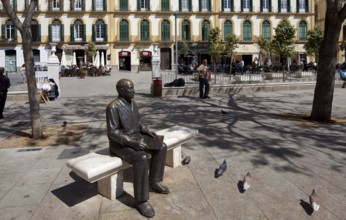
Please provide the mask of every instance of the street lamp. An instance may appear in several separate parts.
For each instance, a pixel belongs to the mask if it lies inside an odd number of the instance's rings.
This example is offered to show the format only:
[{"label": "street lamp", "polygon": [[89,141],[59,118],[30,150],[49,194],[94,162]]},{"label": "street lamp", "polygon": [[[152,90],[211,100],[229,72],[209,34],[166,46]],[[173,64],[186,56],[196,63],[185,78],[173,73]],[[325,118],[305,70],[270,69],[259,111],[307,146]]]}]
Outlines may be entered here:
[{"label": "street lamp", "polygon": [[175,56],[176,60],[175,58],[176,66],[175,75],[175,79],[177,79],[178,73],[178,51],[177,36],[177,28],[178,30],[177,23],[177,18],[178,12],[174,12],[174,14],[173,14],[175,18]]}]

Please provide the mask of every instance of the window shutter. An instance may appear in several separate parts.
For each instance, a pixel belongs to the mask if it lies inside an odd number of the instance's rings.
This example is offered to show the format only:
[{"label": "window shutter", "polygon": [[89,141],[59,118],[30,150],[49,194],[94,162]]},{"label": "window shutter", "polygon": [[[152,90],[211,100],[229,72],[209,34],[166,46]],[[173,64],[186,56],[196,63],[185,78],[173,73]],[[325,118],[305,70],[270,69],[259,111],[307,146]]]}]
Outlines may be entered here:
[{"label": "window shutter", "polygon": [[150,12],[150,0],[148,0],[148,9]]},{"label": "window shutter", "polygon": [[253,0],[250,0],[250,12],[254,11],[253,10]]},{"label": "window shutter", "polygon": [[48,42],[52,42],[52,26],[50,23],[48,26],[49,31],[48,38]]},{"label": "window shutter", "polygon": [[202,10],[201,0],[199,0],[199,11],[203,11]]},{"label": "window shutter", "polygon": [[83,28],[82,32],[83,36],[83,42],[87,41],[86,40],[86,24],[83,24]]},{"label": "window shutter", "polygon": [[239,0],[241,1],[241,10],[243,13],[243,0]]},{"label": "window shutter", "polygon": [[290,7],[291,5],[290,0],[287,0],[287,11],[290,12]]},{"label": "window shutter", "polygon": [[105,0],[103,0],[103,3],[104,11],[107,11],[107,1]]},{"label": "window shutter", "polygon": [[70,0],[70,10],[73,11],[74,9],[73,4],[74,6],[74,0]]},{"label": "window shutter", "polygon": [[179,0],[179,11],[182,11],[182,0]]},{"label": "window shutter", "polygon": [[278,0],[278,12],[281,12],[281,0]]},{"label": "window shutter", "polygon": [[221,11],[224,11],[224,0],[221,0]]},{"label": "window shutter", "polygon": [[299,1],[301,0],[296,0],[296,9],[297,11],[295,12],[299,13]]},{"label": "window shutter", "polygon": [[92,26],[92,41],[94,41],[95,43],[96,39],[96,26],[94,23]]},{"label": "window shutter", "polygon": [[95,1],[97,0],[92,0],[92,10],[95,11],[95,3],[96,5]]},{"label": "window shutter", "polygon": [[189,0],[189,11],[192,11],[192,0]]},{"label": "window shutter", "polygon": [[52,11],[52,2],[50,0],[48,3],[48,10],[51,11]]},{"label": "window shutter", "polygon": [[14,28],[13,31],[14,29],[14,39],[17,40],[17,29],[13,24]]},{"label": "window shutter", "polygon": [[263,12],[263,1],[265,0],[260,0],[260,11]]},{"label": "window shutter", "polygon": [[64,7],[64,4],[62,0],[59,0],[60,6],[60,11],[63,11]]},{"label": "window shutter", "polygon": [[37,25],[38,31],[38,42],[41,42],[41,24],[39,24]]},{"label": "window shutter", "polygon": [[82,11],[85,11],[85,0],[82,0]]},{"label": "window shutter", "polygon": [[5,35],[6,29],[6,28],[5,24],[2,24],[1,27],[2,32],[1,33],[2,39],[5,39],[6,33]]},{"label": "window shutter", "polygon": [[64,42],[64,24],[61,24],[60,27],[60,35],[61,33],[60,40],[62,42]]},{"label": "window shutter", "polygon": [[306,6],[305,11],[308,12],[309,12],[309,0],[305,0],[305,8]]},{"label": "window shutter", "polygon": [[15,0],[13,0],[13,7],[14,11],[17,11],[17,1]]},{"label": "window shutter", "polygon": [[208,11],[211,11],[211,7],[212,9],[211,4],[211,0],[208,0]]},{"label": "window shutter", "polygon": [[104,41],[107,42],[108,42],[108,25],[106,24],[104,24],[104,34],[103,38],[104,36]]},{"label": "window shutter", "polygon": [[74,26],[72,23],[70,26],[70,35],[71,39],[70,39],[73,43],[74,39]]},{"label": "window shutter", "polygon": [[234,0],[231,0],[231,11],[234,11]]},{"label": "window shutter", "polygon": [[272,2],[271,4],[272,0],[269,0],[269,12],[272,12]]},{"label": "window shutter", "polygon": [[141,0],[137,0],[137,10],[140,11],[141,7]]}]

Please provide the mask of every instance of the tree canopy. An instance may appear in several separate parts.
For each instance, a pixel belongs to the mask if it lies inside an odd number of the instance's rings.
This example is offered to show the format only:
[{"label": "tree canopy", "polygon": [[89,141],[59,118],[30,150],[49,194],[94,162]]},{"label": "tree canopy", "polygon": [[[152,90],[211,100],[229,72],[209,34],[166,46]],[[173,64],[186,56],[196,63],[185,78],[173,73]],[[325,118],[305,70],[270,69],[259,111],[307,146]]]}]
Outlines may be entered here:
[{"label": "tree canopy", "polygon": [[282,20],[275,29],[275,35],[272,44],[274,51],[281,55],[280,56],[284,57],[288,57],[292,55],[294,51],[295,43],[294,41],[296,29],[287,21],[286,20]]},{"label": "tree canopy", "polygon": [[311,56],[315,56],[315,58],[318,58],[319,54],[320,45],[323,38],[323,32],[317,28],[315,28],[313,29],[308,31],[307,36],[307,41],[304,46],[305,51],[306,49],[307,54]]}]

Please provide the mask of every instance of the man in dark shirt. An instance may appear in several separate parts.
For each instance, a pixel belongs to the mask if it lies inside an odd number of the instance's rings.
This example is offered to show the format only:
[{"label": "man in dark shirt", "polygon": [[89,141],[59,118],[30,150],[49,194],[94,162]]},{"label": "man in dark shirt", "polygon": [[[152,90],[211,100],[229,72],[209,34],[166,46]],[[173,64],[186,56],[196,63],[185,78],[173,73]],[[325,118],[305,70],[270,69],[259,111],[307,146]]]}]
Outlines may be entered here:
[{"label": "man in dark shirt", "polygon": [[0,67],[0,119],[2,119],[4,118],[3,113],[4,108],[7,96],[8,88],[11,86],[10,81],[8,77],[4,75],[4,68],[2,67]]},{"label": "man in dark shirt", "polygon": [[[122,79],[117,82],[116,88],[118,92],[118,97],[109,103],[106,109],[107,131],[109,142],[110,153],[121,158],[132,165],[134,176],[134,195],[136,202],[136,208],[144,217],[152,217],[156,214],[153,208],[148,202],[149,196],[149,191],[164,194],[168,194],[170,189],[160,184],[163,179],[165,164],[167,150],[167,146],[163,142],[163,138],[150,131],[142,124],[136,103],[133,99],[135,92],[133,82],[127,79]],[[151,153],[150,168],[149,168],[147,153]],[[147,174],[150,169],[149,176]]]}]

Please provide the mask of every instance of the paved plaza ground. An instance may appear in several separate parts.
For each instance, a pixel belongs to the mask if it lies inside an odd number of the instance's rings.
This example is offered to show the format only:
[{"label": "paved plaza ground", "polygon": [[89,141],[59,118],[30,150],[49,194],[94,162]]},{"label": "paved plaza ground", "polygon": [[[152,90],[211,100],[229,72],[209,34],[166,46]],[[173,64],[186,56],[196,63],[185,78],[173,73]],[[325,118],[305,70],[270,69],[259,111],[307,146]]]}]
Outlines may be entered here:
[{"label": "paved plaza ground", "polygon": [[[282,91],[224,95],[211,95],[212,99],[202,100],[195,96],[185,96],[153,97],[149,95],[151,80],[151,73],[132,73],[118,72],[110,76],[80,79],[76,78],[61,78],[62,95],[59,99],[41,107],[43,125],[60,124],[64,121],[73,124],[89,124],[89,128],[76,146],[47,146],[38,151],[28,151],[20,152],[16,149],[0,149],[0,219],[8,220],[13,219],[33,220],[68,219],[75,220],[144,219],[133,207],[133,193],[130,172],[125,172],[125,195],[113,202],[97,194],[97,185],[86,182],[75,175],[65,164],[68,159],[93,151],[97,151],[108,147],[106,132],[105,111],[106,106],[116,95],[115,84],[118,79],[125,77],[133,80],[137,91],[136,100],[144,121],[154,131],[174,125],[183,125],[200,130],[198,135],[183,146],[183,154],[192,156],[190,165],[174,168],[166,167],[164,183],[172,192],[168,195],[161,195],[150,193],[150,201],[156,212],[154,219],[272,219],[303,219],[346,219],[346,106],[345,97],[346,89],[336,88],[333,107],[333,116],[340,123],[328,124],[311,123],[301,119],[310,114],[313,97],[313,90]],[[29,116],[29,105],[25,102],[7,102],[4,114],[6,118],[0,122],[0,140],[30,121]],[[308,197],[314,187],[321,198],[322,204],[319,211],[311,214],[308,204]],[[248,171],[254,176],[254,183],[247,192],[241,193],[237,184]],[[221,177],[214,179],[214,171],[224,159],[228,162],[228,169]],[[222,109],[228,114],[221,114]]]}]

